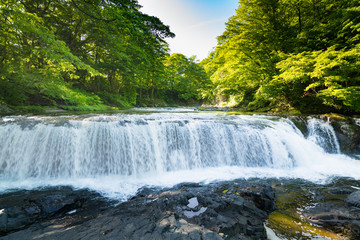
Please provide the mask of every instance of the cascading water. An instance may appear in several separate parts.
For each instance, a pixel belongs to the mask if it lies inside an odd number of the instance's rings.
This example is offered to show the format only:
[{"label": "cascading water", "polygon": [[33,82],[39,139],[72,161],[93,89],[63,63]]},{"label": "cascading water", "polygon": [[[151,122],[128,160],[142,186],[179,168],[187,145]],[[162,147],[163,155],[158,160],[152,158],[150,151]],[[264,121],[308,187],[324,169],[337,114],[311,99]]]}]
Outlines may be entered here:
[{"label": "cascading water", "polygon": [[37,186],[70,184],[76,187],[88,187],[118,197],[125,197],[134,193],[139,186],[147,185],[169,186],[184,181],[207,182],[217,180],[228,180],[238,178],[265,177],[280,177],[303,178],[311,180],[323,180],[333,176],[340,176],[360,178],[360,162],[344,155],[339,154],[339,146],[334,131],[327,122],[315,119],[308,119],[309,135],[306,139],[290,120],[271,116],[239,116],[217,115],[213,113],[165,113],[71,116],[53,117],[49,116],[37,117],[3,117],[0,122],[0,191],[12,188],[29,188]]},{"label": "cascading water", "polygon": [[308,139],[312,141],[320,146],[326,151],[330,153],[340,153],[340,148],[336,135],[335,131],[329,123],[329,121],[324,121],[319,119],[313,118],[308,118],[307,125],[309,133],[309,135]]}]

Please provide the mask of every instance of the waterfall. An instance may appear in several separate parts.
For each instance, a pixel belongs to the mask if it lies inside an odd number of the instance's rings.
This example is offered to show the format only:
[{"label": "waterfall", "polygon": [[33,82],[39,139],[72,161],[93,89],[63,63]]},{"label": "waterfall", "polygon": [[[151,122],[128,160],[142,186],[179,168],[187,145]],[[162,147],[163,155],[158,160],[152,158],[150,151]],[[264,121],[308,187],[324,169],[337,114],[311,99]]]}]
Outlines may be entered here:
[{"label": "waterfall", "polygon": [[329,123],[329,121],[326,121],[314,118],[308,118],[307,125],[309,133],[309,135],[308,139],[312,141],[322,147],[326,151],[332,153],[340,153],[340,148],[336,135],[335,131]]},{"label": "waterfall", "polygon": [[99,178],[111,185],[121,184],[114,191],[118,191],[130,182],[138,186],[145,184],[170,184],[182,181],[198,181],[247,177],[293,177],[316,178],[332,175],[359,177],[360,163],[355,160],[340,154],[339,145],[334,131],[329,123],[315,118],[308,118],[308,128],[309,136],[305,137],[289,119],[270,116],[249,116],[245,115],[233,116],[210,113],[164,113],[68,116],[4,117],[0,120],[0,190],[12,187],[24,186],[30,183],[45,184],[55,184],[66,183],[74,185],[96,187]]}]

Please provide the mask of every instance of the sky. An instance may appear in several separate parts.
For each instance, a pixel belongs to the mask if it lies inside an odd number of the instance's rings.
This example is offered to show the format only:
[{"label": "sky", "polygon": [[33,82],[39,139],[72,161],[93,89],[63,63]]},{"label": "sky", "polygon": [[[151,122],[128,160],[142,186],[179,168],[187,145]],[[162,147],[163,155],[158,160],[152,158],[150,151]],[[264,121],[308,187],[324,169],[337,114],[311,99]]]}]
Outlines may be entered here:
[{"label": "sky", "polygon": [[196,55],[198,60],[201,60],[207,57],[208,55],[217,44],[216,37],[222,34],[225,29],[225,24],[230,17],[235,14],[235,10],[238,6],[238,0],[139,0],[139,4],[144,7],[139,10],[146,14],[158,17],[164,24],[170,26],[170,30],[177,35],[172,39],[170,38],[165,40],[169,43],[171,53],[181,53],[188,57]]}]

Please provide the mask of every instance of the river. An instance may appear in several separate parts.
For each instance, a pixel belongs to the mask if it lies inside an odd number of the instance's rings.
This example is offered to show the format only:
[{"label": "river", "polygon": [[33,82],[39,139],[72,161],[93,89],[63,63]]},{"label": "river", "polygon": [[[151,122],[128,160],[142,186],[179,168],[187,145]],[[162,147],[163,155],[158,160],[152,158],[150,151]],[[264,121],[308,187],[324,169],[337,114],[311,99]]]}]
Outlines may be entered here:
[{"label": "river", "polygon": [[360,161],[354,158],[341,153],[338,140],[334,130],[326,120],[311,117],[307,118],[307,134],[303,134],[289,118],[266,115],[234,115],[218,112],[200,112],[193,109],[136,109],[125,113],[48,116],[8,116],[0,118],[0,191],[4,192],[13,189],[30,189],[43,186],[70,185],[76,188],[89,188],[100,192],[106,196],[124,200],[133,195],[141,186],[151,186],[168,187],[181,182],[199,182],[206,183],[222,180],[261,178],[275,178],[302,179],[318,183],[326,183],[335,177],[346,177],[360,180]]}]

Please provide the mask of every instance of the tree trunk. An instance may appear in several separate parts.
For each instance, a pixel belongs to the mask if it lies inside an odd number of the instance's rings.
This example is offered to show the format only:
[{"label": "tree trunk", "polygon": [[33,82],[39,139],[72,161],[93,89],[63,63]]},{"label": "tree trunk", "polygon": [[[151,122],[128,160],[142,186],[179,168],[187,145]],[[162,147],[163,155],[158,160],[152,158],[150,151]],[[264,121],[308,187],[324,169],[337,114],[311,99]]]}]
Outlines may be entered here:
[{"label": "tree trunk", "polygon": [[301,5],[299,0],[298,2],[298,21],[299,29],[299,33],[301,33],[302,29],[302,25],[301,10]]}]

